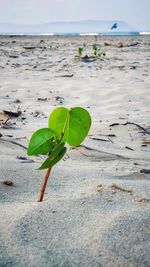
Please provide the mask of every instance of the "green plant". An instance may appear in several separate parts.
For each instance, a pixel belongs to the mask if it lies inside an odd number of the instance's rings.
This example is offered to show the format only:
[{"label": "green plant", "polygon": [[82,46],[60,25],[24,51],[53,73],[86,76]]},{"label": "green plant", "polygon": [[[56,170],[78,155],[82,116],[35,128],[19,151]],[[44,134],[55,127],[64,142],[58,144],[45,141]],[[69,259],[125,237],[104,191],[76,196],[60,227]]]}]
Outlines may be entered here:
[{"label": "green plant", "polygon": [[80,47],[78,49],[78,56],[81,57],[83,53],[83,49],[84,48]]},{"label": "green plant", "polygon": [[40,193],[38,200],[39,202],[43,200],[45,190],[46,186],[52,167],[61,160],[64,156],[67,150],[64,143],[68,143],[70,146],[75,147],[80,145],[87,135],[89,131],[91,124],[91,119],[90,115],[87,110],[80,107],[75,107],[70,109],[70,110],[64,107],[58,107],[51,113],[48,122],[48,128],[43,128],[36,131],[32,135],[29,143],[27,152],[29,156],[42,154],[47,155],[47,159],[43,162],[39,169],[39,170],[48,169],[44,177],[44,180],[41,188]]},{"label": "green plant", "polygon": [[101,60],[102,59],[106,56],[106,53],[102,51],[101,50],[98,54],[98,56]]},{"label": "green plant", "polygon": [[98,58],[103,59],[103,58],[106,54],[102,51],[100,50],[102,49],[98,48],[96,44],[93,44],[92,48],[94,56]]},{"label": "green plant", "polygon": [[93,44],[92,48],[93,50],[94,55],[97,56],[97,51],[98,49],[96,44]]}]

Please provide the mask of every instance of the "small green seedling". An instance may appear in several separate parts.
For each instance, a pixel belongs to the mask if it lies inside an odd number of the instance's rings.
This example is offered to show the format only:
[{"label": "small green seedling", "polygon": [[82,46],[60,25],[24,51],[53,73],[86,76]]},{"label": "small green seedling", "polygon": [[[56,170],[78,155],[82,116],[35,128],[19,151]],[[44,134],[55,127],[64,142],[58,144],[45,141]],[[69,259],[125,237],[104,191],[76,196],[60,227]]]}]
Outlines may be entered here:
[{"label": "small green seedling", "polygon": [[79,47],[78,50],[78,57],[80,58],[82,56],[83,52],[83,48],[81,47]]},{"label": "small green seedling", "polygon": [[92,48],[93,50],[94,55],[97,56],[97,53],[98,49],[96,44],[93,44]]},{"label": "small green seedling", "polygon": [[83,58],[83,48],[81,47],[78,48],[78,56],[77,56],[79,60],[81,60],[85,62],[92,62],[98,60],[96,59],[100,59],[102,60],[105,56],[106,54],[99,48],[98,47],[95,43],[94,45],[93,43],[92,48],[93,53],[90,57],[87,53]]},{"label": "small green seedling", "polygon": [[103,58],[106,54],[102,51],[100,50],[102,49],[98,48],[96,44],[93,44],[92,48],[94,56],[97,58],[103,59]]},{"label": "small green seedling", "polygon": [[29,156],[42,154],[47,155],[47,159],[43,162],[39,169],[40,170],[47,169],[44,179],[43,184],[41,188],[39,197],[37,202],[41,202],[43,199],[46,186],[52,167],[61,160],[64,156],[67,150],[65,146],[66,143],[73,147],[79,146],[88,134],[91,124],[91,119],[90,115],[88,111],[80,107],[75,107],[70,109],[70,110],[64,107],[58,107],[51,113],[48,122],[48,128],[44,128],[40,129],[33,133],[30,140],[27,152]]},{"label": "small green seedling", "polygon": [[101,60],[102,59],[106,56],[106,53],[102,51],[101,50],[98,54],[98,56]]}]

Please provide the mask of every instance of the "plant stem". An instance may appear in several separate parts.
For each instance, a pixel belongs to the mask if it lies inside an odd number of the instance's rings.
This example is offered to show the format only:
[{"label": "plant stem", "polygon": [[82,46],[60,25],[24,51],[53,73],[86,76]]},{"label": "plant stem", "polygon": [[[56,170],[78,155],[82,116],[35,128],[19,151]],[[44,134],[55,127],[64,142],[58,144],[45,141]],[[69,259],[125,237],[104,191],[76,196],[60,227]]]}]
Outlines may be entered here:
[{"label": "plant stem", "polygon": [[44,177],[44,179],[40,192],[38,200],[38,202],[42,202],[44,195],[47,183],[51,170],[51,168],[48,168],[46,173]]}]

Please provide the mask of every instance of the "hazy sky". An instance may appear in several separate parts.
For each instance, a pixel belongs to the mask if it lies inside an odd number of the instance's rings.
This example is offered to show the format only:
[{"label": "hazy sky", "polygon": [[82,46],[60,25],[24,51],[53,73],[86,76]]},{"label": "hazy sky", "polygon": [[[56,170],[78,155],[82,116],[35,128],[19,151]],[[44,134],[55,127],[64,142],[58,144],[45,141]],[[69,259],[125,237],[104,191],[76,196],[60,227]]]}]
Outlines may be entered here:
[{"label": "hazy sky", "polygon": [[0,22],[7,22],[29,24],[29,23],[34,24],[55,21],[82,20],[87,19],[110,20],[122,20],[135,27],[141,29],[150,29],[150,0],[0,0]]}]

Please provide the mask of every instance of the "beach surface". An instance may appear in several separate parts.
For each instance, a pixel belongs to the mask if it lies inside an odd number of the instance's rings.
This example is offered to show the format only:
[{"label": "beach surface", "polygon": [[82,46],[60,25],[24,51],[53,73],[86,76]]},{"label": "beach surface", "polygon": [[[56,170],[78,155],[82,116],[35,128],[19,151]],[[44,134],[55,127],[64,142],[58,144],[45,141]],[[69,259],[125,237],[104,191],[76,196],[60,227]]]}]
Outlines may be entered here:
[{"label": "beach surface", "polygon": [[[150,267],[150,262],[150,99],[150,36],[98,37],[65,37],[10,37],[0,36],[0,185],[0,267],[114,267]],[[87,109],[90,113],[92,118],[92,126],[88,136],[81,146],[76,149],[69,149],[66,158],[53,168],[46,190],[44,201],[40,203],[36,202],[45,171],[37,171],[45,156],[29,157],[26,150],[30,138],[33,132],[40,128],[47,127],[47,120],[51,111],[58,106],[72,107],[79,106]],[[98,59],[92,62],[85,62],[77,57],[78,47],[84,47],[83,55],[92,55],[92,46],[95,42],[106,54],[103,60]],[[4,111],[20,112],[17,118]],[[123,45],[118,45],[121,41]]]}]

